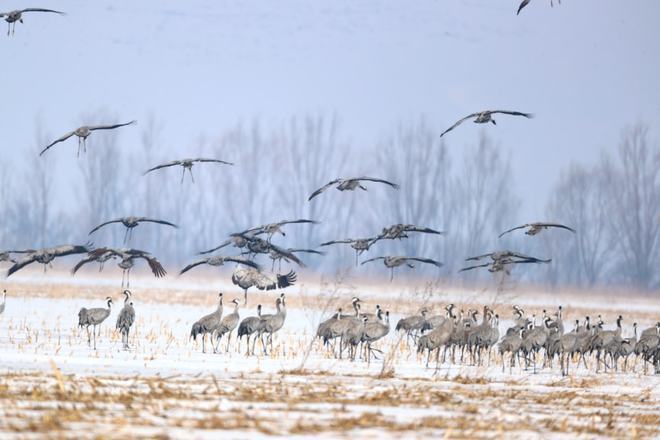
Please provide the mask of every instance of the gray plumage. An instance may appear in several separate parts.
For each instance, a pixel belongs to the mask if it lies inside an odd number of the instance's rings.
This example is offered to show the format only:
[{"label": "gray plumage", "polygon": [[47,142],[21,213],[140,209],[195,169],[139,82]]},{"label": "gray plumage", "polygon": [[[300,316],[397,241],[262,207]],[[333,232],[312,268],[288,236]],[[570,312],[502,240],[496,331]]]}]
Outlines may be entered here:
[{"label": "gray plumage", "polygon": [[274,279],[264,274],[257,268],[238,268],[233,272],[231,280],[233,284],[238,286],[244,290],[244,304],[247,304],[247,292],[249,288],[254,287],[260,290],[273,290],[277,288],[283,289],[296,283],[297,277],[294,271],[291,271],[284,275],[276,274]]},{"label": "gray plumage", "polygon": [[7,295],[6,289],[3,289],[2,302],[0,305],[0,315],[5,312],[6,298],[6,293]]},{"label": "gray plumage", "polygon": [[0,13],[0,18],[4,18],[4,19],[8,24],[8,30],[7,35],[9,36],[11,30],[11,35],[13,35],[15,31],[15,26],[16,22],[23,23],[23,14],[27,12],[42,12],[55,13],[61,15],[65,15],[64,12],[48,9],[40,8],[25,8],[27,9],[17,10],[6,12]]},{"label": "gray plumage", "polygon": [[200,334],[202,337],[202,350],[205,354],[205,343],[206,335],[209,334],[212,341],[213,334],[221,323],[223,310],[223,292],[218,294],[219,299],[217,309],[212,313],[204,316],[192,325],[190,336],[195,341]]},{"label": "gray plumage", "polygon": [[443,346],[446,347],[450,342],[453,334],[456,328],[456,322],[452,319],[447,319],[442,324],[426,334],[420,337],[417,342],[417,352],[421,354],[424,350],[428,350],[426,365],[428,369],[431,354],[433,350],[437,350],[436,357],[436,371],[439,367],[440,363],[439,356],[440,350]]},{"label": "gray plumage", "polygon": [[39,263],[44,265],[44,270],[45,272],[47,267],[52,265],[52,261],[56,258],[71,255],[90,252],[90,244],[86,245],[65,245],[54,247],[35,250],[32,249],[21,252],[27,255],[10,267],[7,273],[7,277],[27,266],[35,262]]},{"label": "gray plumage", "polygon": [[405,265],[410,268],[414,270],[415,266],[412,262],[418,262],[427,264],[431,264],[437,267],[442,267],[443,263],[437,261],[429,258],[414,257],[400,256],[382,256],[371,258],[362,262],[361,265],[379,260],[383,260],[384,265],[389,268],[391,273],[390,280],[393,280],[394,274],[394,268]]},{"label": "gray plumage", "polygon": [[186,159],[176,160],[155,166],[142,174],[145,175],[153,171],[169,167],[176,166],[182,166],[182,172],[181,183],[183,183],[186,171],[187,170],[191,177],[192,183],[195,183],[194,178],[192,170],[194,163],[212,163],[223,164],[233,166],[234,164],[230,162],[224,161],[219,159],[199,158],[193,159]]},{"label": "gray plumage", "polygon": [[134,120],[129,122],[116,124],[87,126],[82,126],[72,131],[67,133],[51,143],[40,152],[40,156],[44,154],[48,150],[55,145],[68,139],[74,135],[78,137],[78,151],[77,155],[79,156],[81,151],[86,152],[86,140],[93,131],[100,130],[111,130],[134,124],[136,121]]},{"label": "gray plumage", "polygon": [[221,321],[219,325],[216,330],[216,335],[217,341],[213,352],[217,352],[222,338],[227,333],[227,345],[226,352],[228,352],[231,338],[231,333],[237,326],[240,318],[238,310],[239,308],[239,302],[234,298],[231,302],[234,304],[234,308],[233,312],[225,316]]},{"label": "gray plumage", "polygon": [[498,113],[516,116],[522,116],[527,118],[531,118],[534,116],[530,113],[525,113],[516,111],[500,110],[487,110],[473,113],[459,120],[453,125],[440,134],[440,138],[450,131],[454,129],[460,125],[464,122],[470,119],[474,118],[474,123],[480,124],[484,124],[490,122],[494,125],[496,125],[496,121],[491,116]]},{"label": "gray plumage", "polygon": [[270,344],[271,354],[273,351],[273,335],[282,328],[286,318],[286,313],[285,296],[283,292],[277,299],[276,302],[277,314],[261,315],[261,322],[259,331],[259,335],[262,341],[262,345],[264,350],[264,354],[267,355],[266,342],[264,342],[264,335],[268,335],[267,338]]},{"label": "gray plumage", "polygon": [[135,311],[133,305],[133,303],[130,299],[130,295],[131,296],[129,291],[125,291],[126,297],[124,306],[120,312],[117,318],[116,325],[116,329],[119,330],[122,336],[122,344],[124,349],[128,350],[129,348],[128,342],[130,329],[135,321]]},{"label": "gray plumage", "polygon": [[362,334],[362,342],[366,344],[367,360],[369,363],[370,361],[373,350],[371,344],[383,338],[390,332],[389,311],[386,311],[385,316],[385,320],[382,319],[382,309],[379,308],[377,314],[378,319],[374,321],[370,321],[365,317],[367,320],[364,326]]},{"label": "gray plumage", "polygon": [[[261,312],[262,308],[261,304],[258,304],[257,309],[257,316],[251,316],[246,318],[242,320],[238,328],[237,334],[238,342],[238,350],[240,353],[240,342],[242,337],[246,335],[247,343],[247,348],[246,355],[250,356],[250,340],[251,336],[259,331],[261,326]],[[255,336],[253,344],[252,353],[254,355],[254,346],[256,342],[257,338]]]},{"label": "gray plumage", "polygon": [[506,353],[510,353],[510,373],[514,365],[516,357],[518,357],[522,346],[522,332],[524,331],[524,327],[518,327],[510,334],[508,334],[503,337],[499,344],[499,352],[501,356],[502,370],[504,373],[505,365],[505,359],[504,357]]},{"label": "gray plumage", "polygon": [[402,318],[398,321],[395,327],[396,331],[406,331],[407,341],[411,338],[415,338],[417,334],[425,329],[426,325],[426,316],[428,312],[427,308],[422,308],[419,314],[414,315]]},{"label": "gray plumage", "polygon": [[89,331],[89,326],[93,326],[94,339],[94,343],[93,347],[96,351],[96,327],[106,320],[110,314],[111,310],[111,306],[113,302],[111,298],[107,297],[106,299],[107,303],[107,308],[93,308],[89,309],[82,307],[78,314],[79,321],[78,324],[80,328],[85,327],[87,331],[88,339],[88,345],[91,345],[91,337]]},{"label": "gray plumage", "polygon": [[323,192],[331,187],[336,185],[336,189],[340,191],[353,191],[358,188],[367,191],[367,188],[361,184],[361,181],[368,181],[386,184],[395,189],[399,189],[399,185],[383,179],[368,177],[360,177],[356,178],[339,178],[331,181],[313,192],[308,199],[308,202]]},{"label": "gray plumage", "polygon": [[128,243],[132,237],[133,231],[140,223],[152,223],[178,228],[176,224],[163,220],[145,217],[129,216],[107,221],[98,225],[91,230],[88,235],[92,234],[105,226],[116,223],[121,223],[125,228],[124,243]]}]

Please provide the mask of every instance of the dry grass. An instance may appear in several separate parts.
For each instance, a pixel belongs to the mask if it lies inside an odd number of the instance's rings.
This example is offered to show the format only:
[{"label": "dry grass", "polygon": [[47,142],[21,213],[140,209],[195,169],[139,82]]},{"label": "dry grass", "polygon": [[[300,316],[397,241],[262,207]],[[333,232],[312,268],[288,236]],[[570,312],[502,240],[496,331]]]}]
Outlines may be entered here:
[{"label": "dry grass", "polygon": [[[122,433],[143,434],[148,437],[167,435],[173,429],[226,430],[282,435],[328,433],[344,433],[365,428],[381,432],[441,435],[451,432],[451,437],[468,438],[486,438],[505,435],[524,436],[529,433],[626,437],[632,434],[648,438],[660,436],[660,404],[655,391],[645,400],[633,392],[616,395],[616,405],[611,395],[588,387],[560,389],[555,383],[533,388],[514,381],[460,380],[376,379],[368,376],[320,375],[307,371],[288,371],[282,375],[246,374],[229,377],[203,376],[143,377],[63,375],[55,366],[51,373],[8,373],[0,376],[0,410],[5,416],[0,421],[0,432],[46,434],[57,437],[68,437],[80,432],[91,432],[100,437],[115,437]],[[428,409],[443,412],[441,417],[429,416]],[[605,378],[591,386],[607,385]],[[394,408],[404,408],[403,412],[391,413]]]}]

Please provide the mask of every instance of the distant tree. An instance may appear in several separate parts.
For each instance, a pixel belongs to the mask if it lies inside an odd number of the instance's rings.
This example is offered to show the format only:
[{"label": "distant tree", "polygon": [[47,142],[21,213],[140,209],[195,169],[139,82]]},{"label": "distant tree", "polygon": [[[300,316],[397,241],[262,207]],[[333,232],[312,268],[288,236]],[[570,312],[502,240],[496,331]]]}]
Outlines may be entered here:
[{"label": "distant tree", "polygon": [[557,235],[545,234],[541,235],[548,254],[553,257],[553,263],[547,267],[550,282],[592,286],[602,281],[607,272],[613,249],[612,237],[608,234],[607,219],[609,215],[609,200],[604,188],[604,177],[598,168],[590,170],[573,163],[567,171],[562,174],[550,197],[547,208],[548,215],[550,219],[566,223],[575,229],[577,234],[557,240]]},{"label": "distant tree", "polygon": [[633,285],[640,288],[648,288],[658,279],[660,262],[660,144],[650,145],[648,138],[648,128],[644,125],[638,124],[625,131],[614,159],[604,158],[602,170],[611,209],[605,218],[609,220],[613,235],[616,239],[620,262],[619,267],[624,277]]},{"label": "distant tree", "polygon": [[477,145],[469,149],[464,159],[462,168],[455,177],[453,192],[456,198],[457,232],[463,241],[455,247],[466,256],[482,253],[498,246],[497,238],[500,232],[515,220],[520,201],[514,192],[514,184],[510,161],[502,152],[500,147],[495,146],[489,138],[482,132]]}]

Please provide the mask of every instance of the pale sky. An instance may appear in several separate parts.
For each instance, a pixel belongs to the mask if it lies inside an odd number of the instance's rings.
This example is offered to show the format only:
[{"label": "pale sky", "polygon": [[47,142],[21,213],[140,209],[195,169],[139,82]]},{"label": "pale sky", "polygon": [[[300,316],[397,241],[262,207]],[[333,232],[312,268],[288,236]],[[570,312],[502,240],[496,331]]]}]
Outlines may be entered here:
[{"label": "pale sky", "polygon": [[[439,132],[461,117],[476,110],[502,108],[536,113],[535,120],[501,116],[497,126],[485,127],[493,140],[512,155],[513,169],[525,213],[542,217],[547,194],[561,170],[572,160],[595,161],[602,147],[615,147],[624,126],[641,121],[649,124],[651,138],[657,141],[660,116],[660,30],[660,3],[656,0],[567,0],[551,9],[549,0],[535,0],[517,17],[517,0],[394,0],[142,1],[46,1],[35,6],[65,10],[69,15],[28,14],[12,39],[0,34],[2,100],[1,105],[2,159],[13,165],[25,160],[25,150],[33,149],[35,117],[39,116],[51,137],[57,137],[81,124],[81,114],[107,108],[123,120],[144,120],[152,112],[164,123],[163,159],[196,155],[196,140],[202,132],[209,136],[257,116],[266,124],[279,125],[291,116],[314,112],[336,113],[342,121],[342,133],[357,146],[376,142],[392,133],[400,121],[415,121],[422,115]],[[479,128],[467,123],[446,136],[448,147],[457,151],[478,140]],[[63,176],[75,162],[75,139],[47,157]],[[126,149],[139,148],[140,129],[123,131],[120,144]],[[22,2],[3,2],[2,9],[26,7]]]}]

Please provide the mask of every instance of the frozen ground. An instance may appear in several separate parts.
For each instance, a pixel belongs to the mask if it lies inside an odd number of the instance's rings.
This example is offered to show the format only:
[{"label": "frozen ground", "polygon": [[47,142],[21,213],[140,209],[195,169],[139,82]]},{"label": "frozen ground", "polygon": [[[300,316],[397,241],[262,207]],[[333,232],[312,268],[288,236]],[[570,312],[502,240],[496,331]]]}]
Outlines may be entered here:
[{"label": "frozen ground", "polygon": [[[643,372],[640,363],[633,372],[596,374],[592,370],[576,369],[571,377],[562,379],[556,367],[536,374],[518,369],[502,373],[499,359],[480,367],[445,363],[438,372],[424,368],[424,360],[413,353],[394,331],[377,345],[391,361],[384,370],[382,359],[371,362],[336,360],[316,343],[301,370],[305,350],[327,305],[347,302],[351,293],[341,292],[338,298],[323,292],[328,286],[287,291],[288,313],[284,329],[276,336],[274,354],[246,357],[244,343],[239,354],[234,340],[222,354],[201,354],[201,346],[189,341],[190,324],[215,308],[216,290],[204,289],[204,284],[134,289],[137,319],[129,351],[124,351],[113,325],[123,302],[114,283],[88,280],[53,285],[20,279],[6,286],[10,292],[5,313],[0,316],[0,436],[39,437],[46,433],[59,436],[162,436],[216,439],[220,429],[234,437],[282,435],[368,437],[388,435],[398,437],[443,435],[449,437],[487,438],[501,436],[527,438],[568,437],[657,437],[660,433],[660,378]],[[637,320],[642,328],[658,319],[660,308],[656,300],[630,297],[625,303],[609,302],[602,306],[577,297],[575,311],[565,302],[568,323],[574,314],[601,313],[608,324],[618,312]],[[393,312],[392,327],[399,317],[425,303],[425,295],[403,295],[374,286],[358,288],[369,307],[377,302]],[[107,294],[116,300],[110,317],[103,325],[96,352],[87,346],[86,335],[76,328],[79,307],[101,307]],[[241,309],[241,317],[253,315],[257,302],[265,306],[264,314],[272,311],[276,293],[250,294],[248,309]],[[538,294],[529,311],[555,305],[559,298]],[[242,294],[227,287],[225,303]],[[502,317],[510,315],[509,304],[496,306]]]}]

